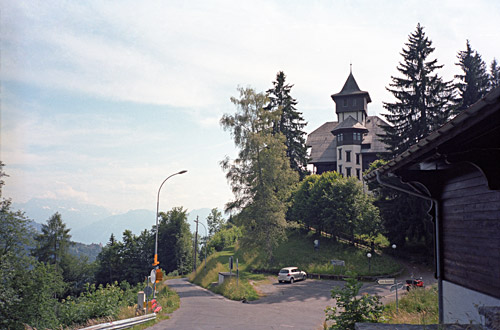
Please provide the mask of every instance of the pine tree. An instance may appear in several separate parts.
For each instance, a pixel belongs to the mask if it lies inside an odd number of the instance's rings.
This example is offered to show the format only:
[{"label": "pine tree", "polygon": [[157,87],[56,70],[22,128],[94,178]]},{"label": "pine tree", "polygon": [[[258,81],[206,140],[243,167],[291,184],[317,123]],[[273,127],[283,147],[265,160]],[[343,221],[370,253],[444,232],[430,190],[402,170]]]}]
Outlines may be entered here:
[{"label": "pine tree", "polygon": [[489,78],[490,82],[490,88],[492,89],[496,88],[500,86],[500,68],[495,58],[494,58],[491,63],[490,70]]},{"label": "pine tree", "polygon": [[61,218],[61,216],[57,211],[51,218],[47,220],[47,224],[42,224],[42,233],[36,236],[35,239],[38,243],[37,248],[33,251],[33,255],[38,258],[39,261],[56,265],[56,269],[58,267],[64,255],[68,253],[69,246],[74,243],[70,241],[71,237],[69,233],[70,229],[67,229]]},{"label": "pine tree", "polygon": [[393,156],[400,154],[431,132],[446,122],[449,117],[450,103],[453,97],[453,92],[451,82],[445,82],[435,71],[443,67],[437,63],[437,59],[428,59],[434,50],[431,42],[425,34],[422,26],[418,24],[415,32],[409,35],[409,40],[402,52],[403,60],[397,68],[403,77],[391,77],[392,82],[387,90],[392,93],[396,100],[392,103],[384,103],[384,108],[390,113],[384,116],[391,125],[383,126],[385,134],[380,136],[381,140],[386,143]]},{"label": "pine tree", "polygon": [[455,102],[454,114],[457,114],[470,106],[486,95],[489,87],[489,77],[486,68],[485,62],[481,59],[481,55],[471,48],[469,40],[466,41],[466,50],[462,51],[459,51],[457,57],[459,61],[456,65],[460,66],[464,74],[455,75],[455,78],[459,80],[455,85],[459,93],[459,96]]},{"label": "pine tree", "polygon": [[282,133],[285,137],[285,144],[287,148],[286,154],[289,159],[291,168],[299,173],[301,179],[305,177],[308,173],[307,168],[307,150],[304,137],[306,133],[303,130],[306,124],[300,112],[296,108],[297,102],[290,94],[293,85],[285,84],[286,76],[281,70],[277,74],[276,79],[273,83],[274,87],[267,91],[267,96],[270,103],[266,106],[266,110],[273,111],[277,110],[281,113],[273,125],[273,133]]}]

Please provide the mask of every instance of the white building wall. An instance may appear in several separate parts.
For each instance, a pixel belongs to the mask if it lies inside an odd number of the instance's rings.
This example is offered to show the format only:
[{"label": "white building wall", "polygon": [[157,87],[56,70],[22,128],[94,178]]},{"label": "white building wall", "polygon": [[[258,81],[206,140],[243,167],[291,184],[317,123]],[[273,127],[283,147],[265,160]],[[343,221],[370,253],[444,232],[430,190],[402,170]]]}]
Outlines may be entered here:
[{"label": "white building wall", "polygon": [[447,281],[443,281],[443,318],[444,323],[451,323],[468,324],[472,323],[479,324],[484,324],[484,321],[478,312],[478,308],[482,306],[500,306],[500,299],[489,296],[463,287]]},{"label": "white building wall", "polygon": [[[351,167],[351,176],[356,177],[356,171],[357,167],[361,172],[362,166],[361,145],[343,145],[338,147],[337,148],[337,171],[345,176],[347,175],[346,167]],[[349,162],[346,161],[346,151],[350,151],[351,155],[351,161]],[[360,160],[359,164],[356,164],[356,154],[360,154]],[[342,159],[339,159],[338,155],[341,151],[342,155]],[[339,164],[342,168],[342,172],[339,171]]]}]

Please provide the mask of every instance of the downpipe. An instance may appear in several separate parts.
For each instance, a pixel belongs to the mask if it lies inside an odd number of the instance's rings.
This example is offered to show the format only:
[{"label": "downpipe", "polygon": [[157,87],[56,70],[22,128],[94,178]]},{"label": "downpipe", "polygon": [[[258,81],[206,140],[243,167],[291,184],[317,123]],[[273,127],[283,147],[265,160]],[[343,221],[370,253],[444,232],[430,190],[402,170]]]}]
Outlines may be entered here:
[{"label": "downpipe", "polygon": [[443,287],[442,282],[440,240],[439,241],[440,233],[439,208],[439,204],[438,200],[426,195],[417,192],[413,190],[408,190],[403,188],[384,181],[382,181],[380,174],[377,169],[375,172],[378,183],[384,186],[427,200],[431,201],[434,205],[435,209],[435,233],[436,255],[436,274],[438,282],[438,303],[439,323],[442,324],[443,322],[443,296],[442,289]]}]

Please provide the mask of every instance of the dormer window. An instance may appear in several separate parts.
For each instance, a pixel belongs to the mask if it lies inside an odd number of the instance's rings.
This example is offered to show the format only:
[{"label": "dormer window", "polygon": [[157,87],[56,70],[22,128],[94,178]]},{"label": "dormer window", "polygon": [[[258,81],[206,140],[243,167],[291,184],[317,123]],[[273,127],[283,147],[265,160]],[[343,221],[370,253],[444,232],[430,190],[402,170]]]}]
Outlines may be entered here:
[{"label": "dormer window", "polygon": [[339,133],[337,136],[337,138],[338,142],[342,142],[343,140],[343,133]]}]

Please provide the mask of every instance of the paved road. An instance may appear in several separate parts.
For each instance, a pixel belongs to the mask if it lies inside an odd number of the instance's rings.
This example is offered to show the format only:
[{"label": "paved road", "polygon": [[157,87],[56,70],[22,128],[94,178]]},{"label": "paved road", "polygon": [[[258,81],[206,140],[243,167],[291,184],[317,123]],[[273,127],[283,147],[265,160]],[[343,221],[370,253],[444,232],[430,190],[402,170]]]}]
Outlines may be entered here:
[{"label": "paved road", "polygon": [[[279,284],[275,279],[270,283],[261,285],[257,288],[266,296],[258,300],[247,303],[232,301],[190,283],[185,279],[168,280],[167,284],[178,293],[181,299],[181,307],[173,313],[171,319],[163,321],[150,328],[154,330],[165,329],[294,329],[323,329],[323,324],[325,317],[324,310],[326,306],[335,304],[335,300],[331,299],[330,292],[333,286],[343,286],[344,282],[339,281],[313,280],[309,279],[291,284]],[[395,300],[395,293],[390,291],[388,286],[381,286],[374,283],[366,283],[359,292],[380,295],[384,303]],[[433,282],[431,271],[410,265],[407,265],[408,273],[414,273],[424,277],[426,285]],[[403,281],[409,276],[406,274],[401,276],[398,280]]]},{"label": "paved road", "polygon": [[165,329],[295,329],[322,329],[325,306],[335,304],[330,295],[330,288],[337,283],[342,286],[341,282],[308,280],[295,283],[291,285],[274,283],[277,289],[273,294],[255,301],[248,303],[232,301],[190,283],[185,279],[174,279],[166,283],[178,293],[181,299],[181,307],[173,313],[171,319],[163,321],[148,329],[154,330]]}]

